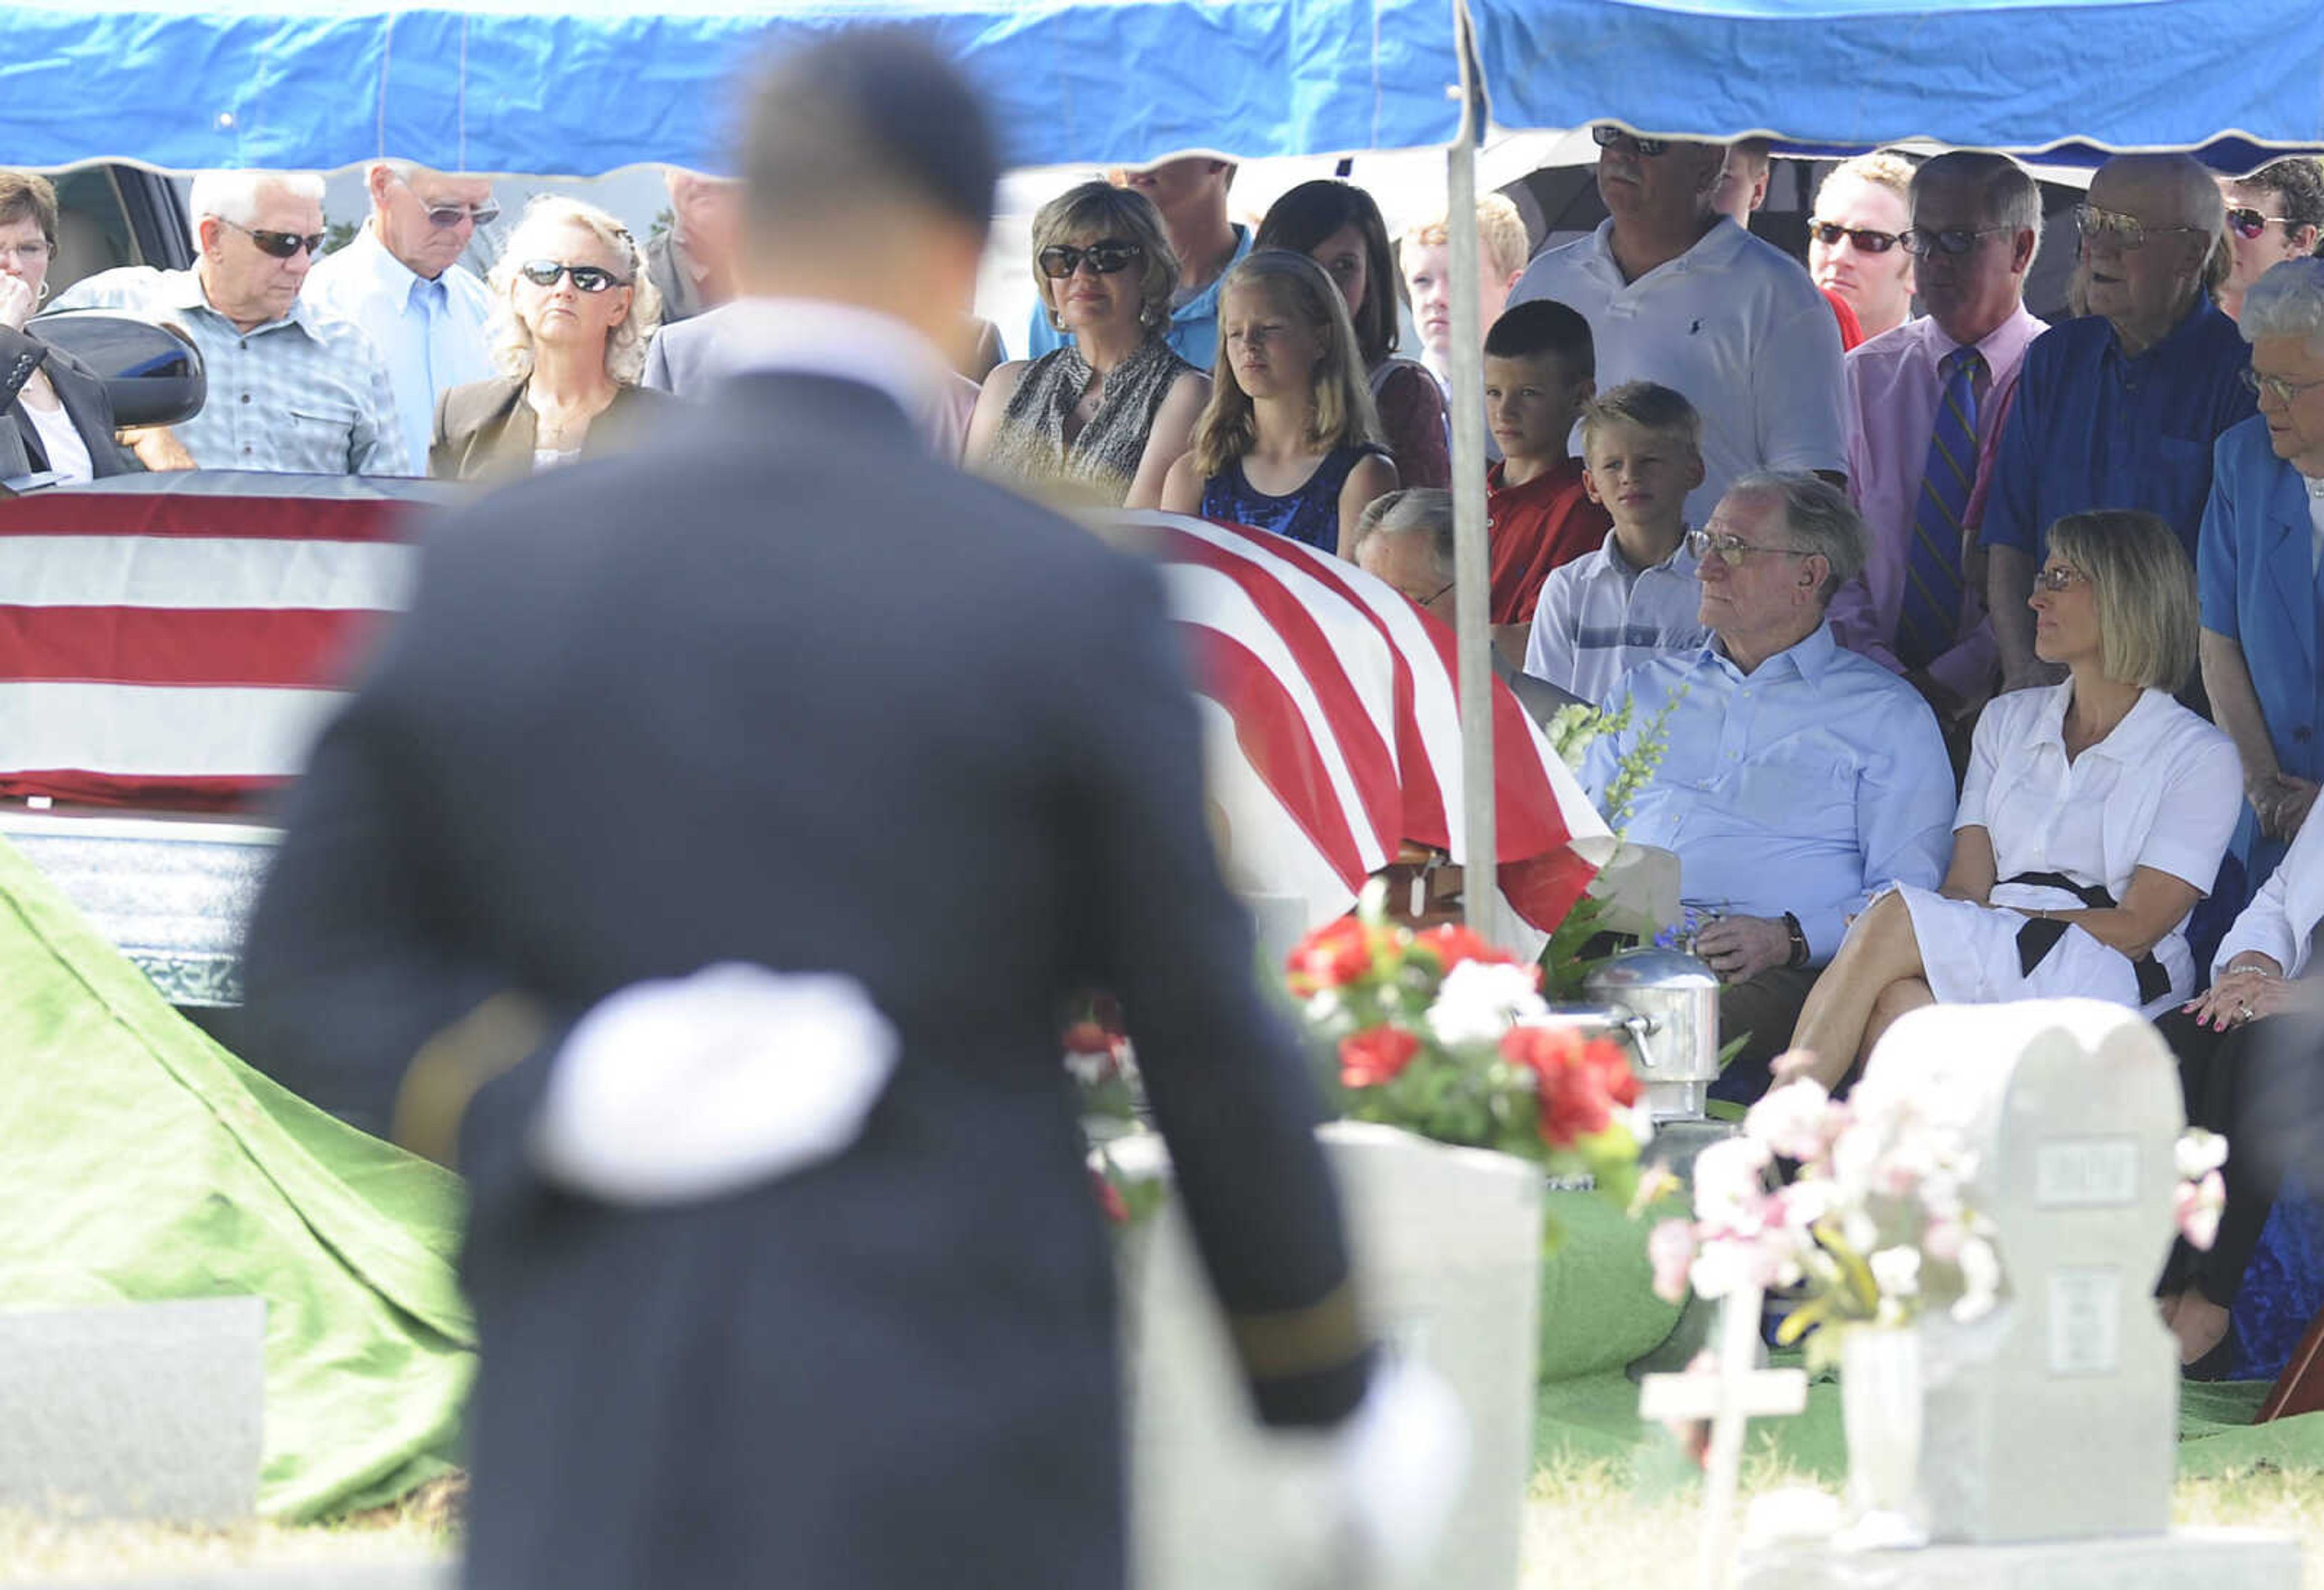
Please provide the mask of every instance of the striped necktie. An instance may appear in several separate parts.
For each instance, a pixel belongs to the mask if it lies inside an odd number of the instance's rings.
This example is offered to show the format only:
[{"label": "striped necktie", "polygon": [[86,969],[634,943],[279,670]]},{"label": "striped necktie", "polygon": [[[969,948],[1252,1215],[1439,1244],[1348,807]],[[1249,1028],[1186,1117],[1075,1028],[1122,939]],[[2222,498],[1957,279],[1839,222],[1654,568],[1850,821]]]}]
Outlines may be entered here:
[{"label": "striped necktie", "polygon": [[1976,475],[1978,459],[1976,380],[1985,367],[1980,353],[1971,347],[1958,349],[1939,364],[1941,385],[1921,490],[1915,501],[1912,539],[1900,612],[1896,652],[1907,668],[1920,668],[1950,648],[1955,639],[1961,602],[1963,522]]}]

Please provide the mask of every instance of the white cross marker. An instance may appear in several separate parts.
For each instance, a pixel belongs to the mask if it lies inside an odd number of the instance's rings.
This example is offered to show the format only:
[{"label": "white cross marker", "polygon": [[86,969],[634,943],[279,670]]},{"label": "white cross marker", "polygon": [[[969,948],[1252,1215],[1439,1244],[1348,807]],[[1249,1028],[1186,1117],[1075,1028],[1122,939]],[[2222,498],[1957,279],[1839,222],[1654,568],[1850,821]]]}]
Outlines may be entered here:
[{"label": "white cross marker", "polygon": [[1705,1465],[1705,1509],[1699,1573],[1701,1590],[1718,1590],[1728,1582],[1732,1565],[1731,1542],[1740,1455],[1748,1418],[1800,1413],[1805,1408],[1808,1381],[1802,1370],[1756,1370],[1762,1293],[1753,1287],[1730,1292],[1721,1304],[1718,1360],[1711,1371],[1645,1376],[1641,1383],[1640,1417],[1656,1420],[1710,1420],[1711,1437]]}]

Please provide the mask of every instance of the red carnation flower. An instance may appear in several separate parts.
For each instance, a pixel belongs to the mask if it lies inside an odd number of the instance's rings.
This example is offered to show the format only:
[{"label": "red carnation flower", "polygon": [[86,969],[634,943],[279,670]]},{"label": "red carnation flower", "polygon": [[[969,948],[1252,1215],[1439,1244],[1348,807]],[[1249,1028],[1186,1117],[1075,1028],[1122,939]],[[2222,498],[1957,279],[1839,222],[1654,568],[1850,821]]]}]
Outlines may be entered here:
[{"label": "red carnation flower", "polygon": [[1292,951],[1286,960],[1290,990],[1303,999],[1324,988],[1336,988],[1360,979],[1373,968],[1374,953],[1370,934],[1364,924],[1353,917],[1340,917],[1312,933]]},{"label": "red carnation flower", "polygon": [[[1464,925],[1446,924],[1416,934],[1415,943],[1434,954],[1445,974],[1465,960],[1498,964],[1517,964],[1516,958],[1497,948]],[[1534,968],[1535,979],[1538,985],[1538,968]]]},{"label": "red carnation flower", "polygon": [[1112,1225],[1127,1225],[1130,1219],[1130,1211],[1121,1193],[1110,1179],[1093,1165],[1089,1172],[1094,1194],[1107,1220]]},{"label": "red carnation flower", "polygon": [[1350,1088],[1373,1087],[1393,1080],[1422,1048],[1419,1040],[1408,1031],[1390,1026],[1379,1026],[1342,1039],[1339,1049],[1342,1084]]},{"label": "red carnation flower", "polygon": [[1066,1028],[1062,1035],[1062,1046],[1066,1053],[1111,1056],[1116,1038],[1096,1021],[1084,1020],[1074,1023]]},{"label": "red carnation flower", "polygon": [[1636,1104],[1642,1089],[1618,1045],[1602,1039],[1586,1040],[1571,1026],[1546,1025],[1515,1027],[1503,1040],[1503,1055],[1513,1064],[1526,1066],[1536,1074],[1542,1137],[1554,1148],[1569,1148],[1581,1137],[1602,1133],[1610,1126],[1613,1107]]}]

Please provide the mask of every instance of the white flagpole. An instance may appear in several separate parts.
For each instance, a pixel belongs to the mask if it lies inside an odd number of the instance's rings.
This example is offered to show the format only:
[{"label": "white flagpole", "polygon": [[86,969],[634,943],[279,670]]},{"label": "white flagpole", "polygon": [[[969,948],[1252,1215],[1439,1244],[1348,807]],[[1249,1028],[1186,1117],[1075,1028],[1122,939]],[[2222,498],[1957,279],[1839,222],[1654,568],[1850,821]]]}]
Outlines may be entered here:
[{"label": "white flagpole", "polygon": [[1489,546],[1485,490],[1485,421],[1482,393],[1479,245],[1476,224],[1476,156],[1480,98],[1474,78],[1473,26],[1464,0],[1454,0],[1456,41],[1460,54],[1462,113],[1458,134],[1447,155],[1452,326],[1448,362],[1456,561],[1457,678],[1463,758],[1462,784],[1463,914],[1469,927],[1491,940],[1499,940],[1496,820],[1493,774]]}]

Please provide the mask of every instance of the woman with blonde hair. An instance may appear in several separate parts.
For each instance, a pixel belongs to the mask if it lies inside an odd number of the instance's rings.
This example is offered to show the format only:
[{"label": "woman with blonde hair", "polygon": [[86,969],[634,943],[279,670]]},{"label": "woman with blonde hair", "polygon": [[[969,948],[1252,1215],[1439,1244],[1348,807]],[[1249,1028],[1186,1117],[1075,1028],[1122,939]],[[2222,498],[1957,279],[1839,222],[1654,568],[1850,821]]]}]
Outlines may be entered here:
[{"label": "woman with blonde hair", "polygon": [[659,298],[644,271],[641,251],[619,221],[595,207],[552,195],[532,200],[489,279],[503,308],[502,337],[493,356],[503,375],[448,389],[438,400],[429,464],[432,475],[463,479],[527,473],[616,448],[633,437],[668,399],[637,385],[659,312]]},{"label": "woman with blonde hair", "polygon": [[1164,486],[1161,507],[1268,529],[1345,556],[1364,506],[1399,483],[1383,445],[1345,299],[1321,266],[1303,253],[1267,249],[1251,253],[1222,278],[1220,298],[1221,337],[1210,401],[1195,427],[1193,448],[1173,466]]},{"label": "woman with blonde hair", "polygon": [[1836,1085],[1894,1020],[1918,1006],[2073,996],[2099,998],[2157,1015],[2191,994],[2195,975],[2184,923],[2212,884],[2241,805],[2241,769],[2228,737],[2172,699],[2195,666],[2197,626],[2192,572],[2174,530],[2156,515],[2130,510],[2074,513],[2054,523],[2033,595],[2036,656],[2070,672],[2065,683],[1998,696],[1980,716],[1955,821],[1956,850],[1939,891],[1898,885],[1854,921],[1839,951],[1809,996],[1792,1041],[1796,1054],[1777,1076],[1808,1074]]},{"label": "woman with blonde hair", "polygon": [[1179,269],[1158,213],[1143,193],[1093,180],[1070,189],[1038,211],[1032,228],[1037,285],[1052,325],[1074,340],[1034,361],[1003,363],[986,378],[968,431],[965,461],[1037,486],[1064,483],[1119,507],[1154,508],[1171,464],[1188,448],[1193,427],[1209,394],[1209,381],[1164,342]]}]

